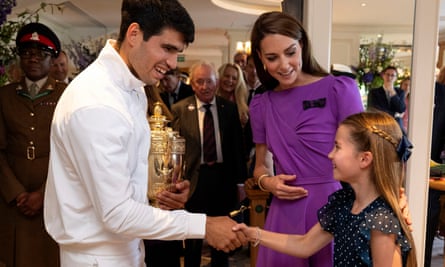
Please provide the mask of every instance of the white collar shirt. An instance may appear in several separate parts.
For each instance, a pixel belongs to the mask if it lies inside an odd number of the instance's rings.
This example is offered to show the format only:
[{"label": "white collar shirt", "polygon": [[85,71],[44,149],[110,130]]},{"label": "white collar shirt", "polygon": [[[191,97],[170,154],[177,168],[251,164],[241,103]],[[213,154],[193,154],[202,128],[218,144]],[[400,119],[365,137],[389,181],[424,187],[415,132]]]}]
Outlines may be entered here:
[{"label": "white collar shirt", "polygon": [[34,83],[38,86],[39,90],[41,89],[46,82],[48,78],[48,76],[45,77],[37,81],[31,81],[29,78],[25,77],[25,82],[28,89],[31,88],[32,84]]}]

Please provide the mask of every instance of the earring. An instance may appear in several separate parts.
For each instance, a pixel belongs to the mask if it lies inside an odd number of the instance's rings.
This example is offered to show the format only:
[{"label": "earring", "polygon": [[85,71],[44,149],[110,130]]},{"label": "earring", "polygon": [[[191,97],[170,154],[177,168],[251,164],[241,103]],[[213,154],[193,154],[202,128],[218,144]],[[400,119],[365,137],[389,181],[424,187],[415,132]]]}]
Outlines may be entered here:
[{"label": "earring", "polygon": [[263,68],[265,72],[266,71],[267,73],[267,69],[265,64],[263,64]]}]

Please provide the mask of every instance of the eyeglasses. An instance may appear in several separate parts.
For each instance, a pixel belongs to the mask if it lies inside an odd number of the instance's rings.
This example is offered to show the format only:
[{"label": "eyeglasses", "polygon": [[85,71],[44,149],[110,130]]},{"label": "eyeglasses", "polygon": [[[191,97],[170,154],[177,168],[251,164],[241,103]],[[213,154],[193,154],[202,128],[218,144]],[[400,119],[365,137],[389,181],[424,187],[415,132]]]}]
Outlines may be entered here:
[{"label": "eyeglasses", "polygon": [[47,58],[49,56],[51,56],[51,53],[46,51],[40,50],[23,50],[19,52],[19,56],[23,59],[30,59],[34,57],[35,58],[38,60],[43,60]]},{"label": "eyeglasses", "polygon": [[200,86],[202,86],[206,84],[206,83],[212,85],[216,82],[212,79],[200,79],[196,80],[193,82]]}]

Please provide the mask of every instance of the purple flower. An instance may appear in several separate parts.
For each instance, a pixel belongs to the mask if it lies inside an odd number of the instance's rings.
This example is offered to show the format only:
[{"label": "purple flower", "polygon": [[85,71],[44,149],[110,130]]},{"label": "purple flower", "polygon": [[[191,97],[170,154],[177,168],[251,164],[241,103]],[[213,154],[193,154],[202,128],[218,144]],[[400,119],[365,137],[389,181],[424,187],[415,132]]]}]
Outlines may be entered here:
[{"label": "purple flower", "polygon": [[77,68],[79,72],[83,70],[96,59],[100,50],[103,46],[103,44],[99,42],[76,42],[71,39],[71,43],[68,47],[68,52],[70,57],[73,61]]},{"label": "purple flower", "polygon": [[11,12],[13,7],[16,6],[16,1],[14,0],[2,0],[2,1],[0,4],[0,25],[1,25],[6,21],[7,17],[7,15],[11,14]]},{"label": "purple flower", "polygon": [[374,77],[373,73],[372,72],[368,72],[364,74],[362,78],[362,81],[367,84],[367,83],[371,83],[373,81]]}]

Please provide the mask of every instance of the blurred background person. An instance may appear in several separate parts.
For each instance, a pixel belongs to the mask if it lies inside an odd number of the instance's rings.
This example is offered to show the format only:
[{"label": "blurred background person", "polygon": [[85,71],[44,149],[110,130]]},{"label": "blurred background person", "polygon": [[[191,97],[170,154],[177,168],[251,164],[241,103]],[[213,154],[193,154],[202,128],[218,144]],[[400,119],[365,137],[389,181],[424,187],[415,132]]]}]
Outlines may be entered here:
[{"label": "blurred background person", "polygon": [[219,77],[218,81],[218,85],[216,95],[228,100],[236,103],[236,104],[243,129],[246,124],[249,117],[249,113],[247,103],[247,89],[246,84],[243,77],[243,73],[240,67],[236,64],[226,63],[221,66],[218,70]]},{"label": "blurred background person", "polygon": [[248,94],[247,104],[249,105],[252,99],[255,94],[264,92],[264,89],[258,77],[253,59],[253,58],[250,54],[247,58],[247,62],[245,70],[245,80],[247,89],[249,93]]},{"label": "blurred background person", "polygon": [[53,60],[52,65],[50,71],[50,75],[53,79],[64,82],[68,84],[71,80],[68,75],[69,71],[69,61],[65,51],[62,50],[59,54],[59,56]]},{"label": "blurred background person", "polygon": [[408,129],[408,125],[409,115],[408,117],[409,111],[409,107],[410,89],[410,77],[407,77],[403,79],[400,84],[400,89],[404,91],[405,95],[405,104],[406,108],[404,113],[402,115],[402,121],[405,132],[406,134]]},{"label": "blurred background person", "polygon": [[194,93],[190,85],[186,84],[181,78],[181,74],[180,69],[176,68],[168,71],[165,75],[160,81],[161,89],[160,95],[163,101],[169,109],[170,109],[173,104],[185,98],[194,94]]},{"label": "blurred background person", "polygon": [[23,72],[20,66],[20,59],[18,58],[13,60],[6,66],[6,71],[8,78],[8,82],[6,83],[11,83],[18,82],[22,79],[23,73]]},{"label": "blurred background person", "polygon": [[234,55],[233,62],[240,67],[242,71],[244,71],[247,63],[247,54],[245,52],[241,51],[240,52],[236,52]]},{"label": "blurred background person", "polygon": [[392,66],[388,66],[380,74],[383,80],[383,86],[369,90],[368,95],[368,101],[367,106],[368,110],[374,109],[386,112],[395,118],[398,122],[402,130],[404,130],[402,119],[402,114],[406,111],[405,98],[405,92],[399,88],[395,87],[395,83],[398,77],[398,73],[396,68]]}]

